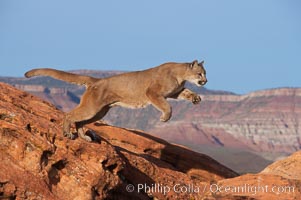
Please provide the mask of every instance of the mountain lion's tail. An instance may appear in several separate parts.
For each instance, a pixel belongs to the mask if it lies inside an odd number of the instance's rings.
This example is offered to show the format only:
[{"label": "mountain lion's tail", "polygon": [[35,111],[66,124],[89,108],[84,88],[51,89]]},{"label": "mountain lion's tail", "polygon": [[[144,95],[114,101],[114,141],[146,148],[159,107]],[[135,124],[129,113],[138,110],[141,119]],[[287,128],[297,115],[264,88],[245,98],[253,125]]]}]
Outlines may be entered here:
[{"label": "mountain lion's tail", "polygon": [[49,76],[56,79],[71,83],[80,85],[84,85],[87,87],[95,82],[99,79],[88,76],[86,76],[70,73],[58,70],[46,68],[42,68],[40,69],[34,69],[29,71],[25,73],[25,77],[30,78],[30,77],[39,76]]}]

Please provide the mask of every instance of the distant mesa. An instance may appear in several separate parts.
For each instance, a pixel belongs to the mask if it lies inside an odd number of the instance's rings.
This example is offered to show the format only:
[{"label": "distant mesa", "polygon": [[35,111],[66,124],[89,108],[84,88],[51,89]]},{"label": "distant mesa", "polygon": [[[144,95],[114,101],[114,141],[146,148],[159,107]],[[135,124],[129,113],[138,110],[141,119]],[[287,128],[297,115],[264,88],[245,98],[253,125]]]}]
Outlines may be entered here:
[{"label": "distant mesa", "polygon": [[56,94],[67,95],[68,90],[67,88],[55,87],[48,87],[40,85],[30,85],[14,84],[13,86],[17,88],[18,89],[29,92],[35,93],[39,93]]}]

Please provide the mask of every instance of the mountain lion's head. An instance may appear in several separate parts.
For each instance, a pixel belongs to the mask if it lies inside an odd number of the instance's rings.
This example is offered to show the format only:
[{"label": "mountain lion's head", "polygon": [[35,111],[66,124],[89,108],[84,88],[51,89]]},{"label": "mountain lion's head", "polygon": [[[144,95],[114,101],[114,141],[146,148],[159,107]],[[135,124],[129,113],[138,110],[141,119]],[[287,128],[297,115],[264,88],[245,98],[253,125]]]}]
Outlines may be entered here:
[{"label": "mountain lion's head", "polygon": [[196,60],[191,63],[190,63],[188,68],[186,72],[186,80],[197,85],[198,86],[202,86],[206,84],[207,83],[206,72],[206,71],[203,66],[204,62],[205,61],[201,61],[199,64],[197,60]]}]

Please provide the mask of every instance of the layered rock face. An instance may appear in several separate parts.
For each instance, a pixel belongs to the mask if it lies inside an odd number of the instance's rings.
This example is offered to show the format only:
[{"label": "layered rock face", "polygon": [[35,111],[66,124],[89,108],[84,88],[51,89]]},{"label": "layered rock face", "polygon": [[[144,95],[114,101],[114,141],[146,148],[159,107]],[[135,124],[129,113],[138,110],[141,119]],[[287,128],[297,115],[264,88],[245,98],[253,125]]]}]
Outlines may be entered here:
[{"label": "layered rock face", "polygon": [[[291,153],[301,148],[300,137],[301,139],[301,127],[298,125],[301,120],[301,89],[285,88],[287,89],[278,89],[254,92],[244,96],[239,97],[240,106],[237,106],[213,123],[208,121],[204,122],[203,126],[208,127],[221,128],[237,138],[239,138],[254,150],[262,152],[286,152]],[[209,102],[211,97],[208,97]]]}]

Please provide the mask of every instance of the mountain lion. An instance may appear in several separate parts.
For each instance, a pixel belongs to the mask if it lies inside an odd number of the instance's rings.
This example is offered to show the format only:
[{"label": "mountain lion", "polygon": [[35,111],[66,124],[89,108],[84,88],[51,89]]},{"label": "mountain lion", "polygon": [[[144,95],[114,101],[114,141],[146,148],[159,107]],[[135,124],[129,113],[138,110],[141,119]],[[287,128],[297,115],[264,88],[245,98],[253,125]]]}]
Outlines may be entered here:
[{"label": "mountain lion", "polygon": [[89,136],[84,134],[83,125],[94,122],[104,117],[111,107],[116,106],[120,106],[130,108],[139,108],[151,104],[162,113],[160,119],[163,123],[167,121],[171,118],[172,111],[171,107],[167,101],[166,98],[185,99],[190,101],[194,104],[200,103],[201,99],[197,94],[184,87],[185,81],[191,82],[199,86],[203,86],[207,81],[206,76],[206,72],[203,66],[204,60],[200,63],[196,60],[191,63],[166,63],[156,67],[141,71],[125,73],[105,78],[95,78],[88,76],[79,75],[53,69],[44,68],[31,70],[25,73],[25,77],[42,76],[48,76],[71,83],[86,86],[86,90],[81,99],[80,103],[76,108],[65,115],[63,126],[63,135],[73,139],[74,137],[70,130],[71,123],[75,123],[76,129],[80,137],[88,141],[92,140]]}]

